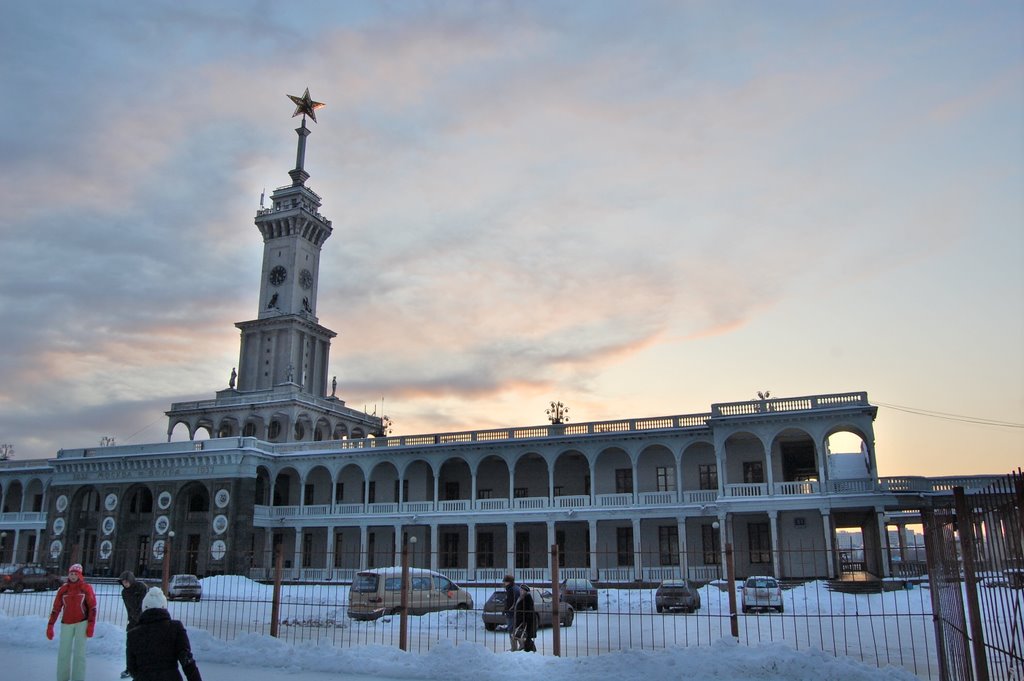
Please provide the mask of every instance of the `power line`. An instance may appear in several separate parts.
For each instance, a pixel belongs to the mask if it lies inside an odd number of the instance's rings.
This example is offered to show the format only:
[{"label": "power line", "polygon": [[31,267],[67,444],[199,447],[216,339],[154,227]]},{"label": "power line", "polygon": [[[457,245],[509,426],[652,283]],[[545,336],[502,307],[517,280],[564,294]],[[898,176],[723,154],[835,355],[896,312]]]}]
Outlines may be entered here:
[{"label": "power line", "polygon": [[1019,423],[954,414],[892,404],[875,401],[874,404],[888,408],[912,414],[945,420],[968,423],[979,425],[1013,428],[1024,428],[1024,423]]}]

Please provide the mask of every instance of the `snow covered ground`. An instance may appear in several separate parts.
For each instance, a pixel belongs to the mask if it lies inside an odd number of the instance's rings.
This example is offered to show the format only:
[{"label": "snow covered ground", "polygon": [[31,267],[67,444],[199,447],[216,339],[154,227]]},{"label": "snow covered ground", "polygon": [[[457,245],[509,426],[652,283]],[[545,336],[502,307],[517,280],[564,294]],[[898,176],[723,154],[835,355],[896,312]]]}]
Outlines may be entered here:
[{"label": "snow covered ground", "polygon": [[[451,611],[410,618],[410,654],[398,650],[399,617],[390,617],[374,622],[354,622],[345,617],[346,586],[289,586],[283,587],[280,638],[268,637],[272,588],[241,577],[204,578],[204,599],[198,603],[172,602],[170,612],[187,624],[200,663],[226,665],[204,679],[281,679],[284,672],[345,672],[345,679],[510,679],[572,672],[574,679],[766,679],[904,679],[937,677],[928,591],[919,589],[858,596],[828,592],[821,583],[810,583],[784,592],[785,614],[738,615],[739,641],[732,639],[727,594],[712,586],[701,588],[702,608],[696,615],[656,615],[652,590],[601,590],[599,612],[579,612],[573,627],[561,630],[562,658],[552,656],[552,630],[543,629],[537,641],[541,654],[508,653],[505,634],[485,631],[478,611]],[[32,659],[30,668],[46,667],[45,679],[51,679],[57,646],[42,635],[52,594],[0,594],[0,652]],[[90,655],[102,667],[105,660],[120,670],[124,643],[124,615],[117,585],[96,585],[101,607],[97,635],[90,643]],[[478,610],[494,589],[469,588]],[[5,667],[3,677],[33,681],[34,675],[13,674]],[[97,669],[89,678],[111,678]]]}]

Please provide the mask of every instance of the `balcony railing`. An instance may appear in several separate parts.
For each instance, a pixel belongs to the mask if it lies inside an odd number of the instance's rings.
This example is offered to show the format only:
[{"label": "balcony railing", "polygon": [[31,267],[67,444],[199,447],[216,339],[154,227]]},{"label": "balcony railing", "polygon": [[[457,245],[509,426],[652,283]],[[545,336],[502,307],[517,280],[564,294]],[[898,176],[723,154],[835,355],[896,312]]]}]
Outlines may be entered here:
[{"label": "balcony railing", "polygon": [[767,483],[744,483],[742,484],[729,484],[725,485],[725,492],[727,497],[758,497],[767,495]]},{"label": "balcony railing", "polygon": [[798,495],[819,494],[820,486],[817,481],[796,481],[790,482],[775,483],[773,492],[777,495]]}]

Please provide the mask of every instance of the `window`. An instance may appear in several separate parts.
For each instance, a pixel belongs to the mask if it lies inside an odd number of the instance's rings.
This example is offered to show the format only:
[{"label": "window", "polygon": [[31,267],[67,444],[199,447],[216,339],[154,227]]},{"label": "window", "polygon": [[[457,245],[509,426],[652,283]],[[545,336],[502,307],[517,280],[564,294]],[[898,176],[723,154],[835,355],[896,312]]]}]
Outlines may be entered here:
[{"label": "window", "polygon": [[307,568],[312,567],[313,533],[306,533],[303,535],[302,558],[302,567]]},{"label": "window", "polygon": [[658,526],[659,558],[661,566],[679,566],[679,549],[678,526]]},{"label": "window", "polygon": [[701,464],[698,466],[699,482],[699,490],[718,490],[717,468],[717,464]]},{"label": "window", "polygon": [[453,569],[458,567],[459,551],[459,534],[455,532],[447,532],[442,534],[441,567],[447,569]]},{"label": "window", "polygon": [[304,505],[312,505],[314,502],[314,484],[306,484],[304,488]]},{"label": "window", "polygon": [[705,565],[720,565],[721,559],[720,536],[718,530],[710,524],[701,525],[703,560]]},{"label": "window", "polygon": [[528,489],[525,487],[515,487],[514,490],[514,498],[527,498]]},{"label": "window", "polygon": [[478,499],[492,499],[493,490],[489,488],[485,489],[479,489],[477,495]]},{"label": "window", "polygon": [[342,503],[344,499],[344,482],[339,482],[335,484],[335,493],[334,497],[335,503]]},{"label": "window", "polygon": [[528,532],[517,532],[515,536],[515,561],[517,569],[525,569],[530,567],[530,536]]},{"label": "window", "polygon": [[661,492],[672,492],[676,490],[676,478],[674,465],[665,467],[656,467],[656,491]]},{"label": "window", "polygon": [[333,562],[334,568],[343,568],[343,535],[339,533],[340,534],[335,534],[335,544]]},{"label": "window", "polygon": [[564,531],[558,530],[556,533],[556,537],[555,542],[557,547],[559,562],[559,566],[563,566],[566,564],[565,557],[565,542],[566,536]]},{"label": "window", "polygon": [[553,489],[554,496],[558,497],[560,496],[564,496],[564,486],[560,485],[556,485]]},{"label": "window", "polygon": [[763,462],[757,461],[752,461],[750,462],[743,462],[743,482],[749,484],[758,484],[764,482],[764,475]]},{"label": "window", "polygon": [[634,566],[633,530],[632,527],[618,527],[616,531],[617,561],[617,566]]},{"label": "window", "polygon": [[616,469],[615,474],[615,478],[616,486],[615,490],[617,494],[633,493],[633,486],[632,469]]},{"label": "window", "polygon": [[460,491],[458,482],[445,482],[445,500],[458,500]]},{"label": "window", "polygon": [[376,499],[375,490],[375,481],[369,481],[368,499],[368,503],[375,503],[375,497]]},{"label": "window", "polygon": [[485,533],[478,533],[477,538],[477,567],[482,568],[494,568],[494,537],[493,533],[487,532]]},{"label": "window", "polygon": [[771,550],[770,528],[769,523],[749,523],[747,527],[748,531],[748,540],[750,552],[750,563],[755,564],[768,564],[772,563]]},{"label": "window", "polygon": [[371,568],[375,567],[375,532],[369,532],[367,539],[367,566]]}]

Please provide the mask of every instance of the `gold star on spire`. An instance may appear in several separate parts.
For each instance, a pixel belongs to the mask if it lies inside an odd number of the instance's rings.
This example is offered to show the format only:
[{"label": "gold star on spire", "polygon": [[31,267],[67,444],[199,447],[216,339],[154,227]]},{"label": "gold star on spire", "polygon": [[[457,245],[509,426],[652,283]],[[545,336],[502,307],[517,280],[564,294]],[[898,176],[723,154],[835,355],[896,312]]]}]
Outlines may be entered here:
[{"label": "gold star on spire", "polygon": [[295,117],[301,115],[309,115],[312,120],[316,123],[316,118],[315,111],[325,106],[325,104],[320,102],[314,101],[310,96],[308,86],[303,96],[299,97],[291,95],[287,95],[296,105],[296,109],[292,116]]}]

